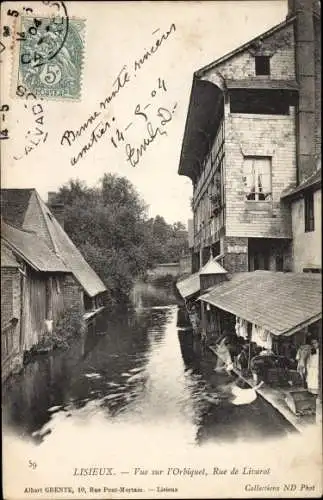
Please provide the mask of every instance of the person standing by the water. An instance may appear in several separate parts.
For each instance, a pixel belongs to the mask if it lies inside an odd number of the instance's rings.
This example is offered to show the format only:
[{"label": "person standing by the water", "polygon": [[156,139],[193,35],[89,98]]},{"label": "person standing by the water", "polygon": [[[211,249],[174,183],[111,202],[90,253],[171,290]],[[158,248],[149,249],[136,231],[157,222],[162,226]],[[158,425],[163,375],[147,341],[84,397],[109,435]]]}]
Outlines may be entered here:
[{"label": "person standing by the water", "polygon": [[309,340],[307,340],[307,342],[299,347],[296,355],[297,367],[297,371],[300,375],[302,379],[304,387],[306,388],[307,382],[306,384],[307,372],[307,362],[311,352],[311,346]]},{"label": "person standing by the water", "polygon": [[193,305],[189,314],[190,316],[191,323],[193,328],[193,331],[195,335],[198,335],[199,331],[200,323],[200,319],[198,314],[197,309],[195,305]]},{"label": "person standing by the water", "polygon": [[314,394],[318,395],[319,381],[319,344],[317,339],[311,339],[311,351],[308,357],[306,365],[306,369],[307,373],[306,377],[307,387],[308,391]]},{"label": "person standing by the water", "polygon": [[225,335],[218,345],[216,350],[217,354],[217,362],[216,364],[215,371],[220,371],[225,370],[230,373],[231,372],[233,368],[233,364],[232,359],[229,348],[229,339],[227,335]]}]

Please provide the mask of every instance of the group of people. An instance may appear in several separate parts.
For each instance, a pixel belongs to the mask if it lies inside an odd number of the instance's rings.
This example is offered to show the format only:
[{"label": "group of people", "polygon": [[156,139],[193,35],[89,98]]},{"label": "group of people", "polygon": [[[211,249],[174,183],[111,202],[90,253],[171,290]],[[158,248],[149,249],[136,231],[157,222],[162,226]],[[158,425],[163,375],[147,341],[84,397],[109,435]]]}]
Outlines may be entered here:
[{"label": "group of people", "polygon": [[271,349],[259,347],[252,343],[239,344],[238,339],[234,339],[226,334],[222,338],[217,345],[217,359],[215,371],[220,371],[225,370],[230,374],[235,366],[241,372],[248,370],[252,373],[255,385],[262,381],[269,381],[268,374],[270,370],[276,370],[281,373],[287,384],[290,378],[290,370],[297,372],[301,382],[308,391],[314,394],[318,394],[319,386],[319,343],[317,338],[309,338],[304,345],[300,346],[292,358],[282,355],[275,354]]},{"label": "group of people", "polygon": [[[285,375],[287,382],[290,370],[297,372],[304,387],[310,392],[314,394],[318,394],[319,386],[319,343],[316,337],[307,337],[306,342],[297,349],[290,341],[287,347],[282,343],[281,348],[284,352],[280,354],[275,354],[269,347],[260,347],[253,342],[247,341],[236,335],[225,332],[217,343],[217,358],[215,371],[226,371],[230,374],[236,366],[240,371],[250,370],[253,376],[255,384],[266,380],[268,373],[272,370],[276,370]],[[192,326],[194,334],[200,338],[202,346],[206,340],[203,336],[203,330],[197,308],[195,304],[187,304],[187,308]]]}]

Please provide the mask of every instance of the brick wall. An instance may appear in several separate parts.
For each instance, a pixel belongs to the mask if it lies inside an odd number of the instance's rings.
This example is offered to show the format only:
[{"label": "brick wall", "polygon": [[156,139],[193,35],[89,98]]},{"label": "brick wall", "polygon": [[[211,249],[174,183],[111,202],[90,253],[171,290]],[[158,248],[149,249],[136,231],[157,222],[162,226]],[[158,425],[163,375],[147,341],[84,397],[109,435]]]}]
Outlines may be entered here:
[{"label": "brick wall", "polygon": [[223,262],[223,267],[230,273],[240,272],[244,272],[248,271],[248,238],[242,237],[224,237],[223,242],[223,251],[224,255]]},{"label": "brick wall", "polygon": [[255,54],[260,55],[270,55],[270,71],[272,79],[291,80],[295,78],[295,49],[293,25],[291,24],[278,32],[267,38],[260,44],[258,48],[247,50],[238,54],[216,66],[216,71],[211,70],[208,74],[207,79],[216,83],[218,79],[217,73],[220,73],[224,78],[231,79],[242,79],[256,78],[255,69],[255,62],[254,58]]},{"label": "brick wall", "polygon": [[62,287],[62,291],[64,298],[64,303],[65,309],[69,309],[71,307],[79,307],[82,314],[84,311],[83,290],[80,285],[72,275],[67,275],[61,285]]},{"label": "brick wall", "polygon": [[[227,101],[225,108],[225,199],[226,220],[226,236],[272,237],[280,238],[291,237],[291,219],[289,210],[281,205],[280,197],[283,190],[296,185],[296,131],[295,108],[291,106],[289,115],[235,114],[230,114],[230,106]],[[293,24],[289,24],[274,34],[246,50],[219,64],[215,70],[210,70],[204,78],[215,83],[220,72],[225,79],[262,79],[255,74],[255,55],[270,55],[270,79],[290,80],[295,79],[295,45]],[[272,186],[273,200],[262,204],[246,203],[245,189],[243,183],[243,166],[244,156],[270,156],[272,160]]]},{"label": "brick wall", "polygon": [[[287,188],[296,185],[296,154],[295,115],[294,108],[290,107],[290,115],[283,116],[267,115],[230,114],[229,105],[226,105],[226,129],[225,190],[226,218],[226,236],[272,237],[291,237],[291,219],[289,209],[281,204],[280,197],[283,191]],[[271,156],[272,188],[272,201],[260,202],[247,202],[243,179],[244,156]]]}]

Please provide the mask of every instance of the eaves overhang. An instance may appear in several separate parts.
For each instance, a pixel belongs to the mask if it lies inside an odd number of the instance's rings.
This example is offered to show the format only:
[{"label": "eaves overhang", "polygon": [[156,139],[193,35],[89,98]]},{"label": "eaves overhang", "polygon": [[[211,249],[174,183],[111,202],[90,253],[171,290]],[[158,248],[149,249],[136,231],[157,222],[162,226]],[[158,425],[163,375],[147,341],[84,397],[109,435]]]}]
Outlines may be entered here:
[{"label": "eaves overhang", "polygon": [[223,115],[224,98],[222,89],[213,83],[198,78],[194,75],[188,111],[184,133],[178,173],[180,175],[186,175],[194,181],[198,176],[203,164],[205,157],[210,150],[220,121]]}]

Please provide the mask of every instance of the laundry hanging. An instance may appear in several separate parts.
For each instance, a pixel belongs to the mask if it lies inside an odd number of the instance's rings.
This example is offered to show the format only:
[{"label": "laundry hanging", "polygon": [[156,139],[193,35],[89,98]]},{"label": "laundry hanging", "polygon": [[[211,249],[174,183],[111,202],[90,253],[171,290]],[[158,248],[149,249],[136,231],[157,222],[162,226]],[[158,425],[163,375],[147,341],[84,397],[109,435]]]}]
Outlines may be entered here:
[{"label": "laundry hanging", "polygon": [[235,329],[237,336],[243,337],[246,340],[248,340],[248,334],[247,321],[241,318],[237,317],[236,318],[236,322]]},{"label": "laundry hanging", "polygon": [[252,342],[255,342],[258,346],[271,350],[272,348],[272,337],[270,332],[262,327],[254,324],[252,326],[252,334],[251,338]]}]

